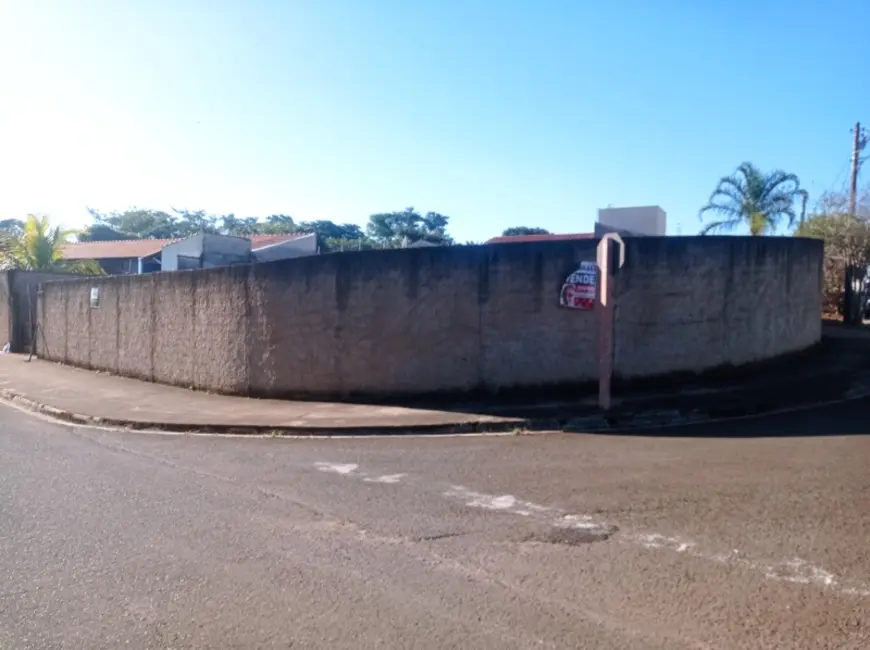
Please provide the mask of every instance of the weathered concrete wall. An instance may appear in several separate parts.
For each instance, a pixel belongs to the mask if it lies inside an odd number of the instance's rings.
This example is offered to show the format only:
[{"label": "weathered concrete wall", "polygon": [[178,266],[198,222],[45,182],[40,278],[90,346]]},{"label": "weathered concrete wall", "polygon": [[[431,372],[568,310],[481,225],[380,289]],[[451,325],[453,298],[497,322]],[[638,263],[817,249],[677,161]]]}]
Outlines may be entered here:
[{"label": "weathered concrete wall", "polygon": [[809,239],[764,237],[654,237],[627,239],[626,264],[617,281],[615,352],[615,374],[625,377],[642,377],[682,371],[699,371],[726,365],[741,365],[804,349],[821,340],[822,241]]},{"label": "weathered concrete wall", "polygon": [[[41,357],[88,368],[104,370],[148,380],[229,393],[248,392],[247,369],[247,267],[227,267],[206,272],[179,272],[134,276],[98,278],[83,281],[55,282],[45,284],[39,306],[39,316],[43,329],[38,348]],[[90,290],[95,287],[99,289],[100,303],[98,308],[90,308]]]},{"label": "weathered concrete wall", "polygon": [[11,341],[11,335],[13,330],[12,313],[12,304],[11,293],[9,287],[9,272],[0,272],[0,346],[4,346],[6,343]]},{"label": "weathered concrete wall", "polygon": [[[595,240],[527,244],[372,251],[318,256],[257,265],[45,285],[40,314],[45,330],[43,357],[146,379],[223,392],[263,395],[321,397],[406,394],[560,384],[595,380],[597,369],[597,320],[595,312],[562,309],[557,304],[562,281],[584,261],[595,259]],[[820,340],[821,242],[789,238],[630,238],[626,264],[616,282],[616,373],[626,377],[642,377],[756,361],[807,347]],[[89,309],[90,286],[101,286],[101,307]]]}]

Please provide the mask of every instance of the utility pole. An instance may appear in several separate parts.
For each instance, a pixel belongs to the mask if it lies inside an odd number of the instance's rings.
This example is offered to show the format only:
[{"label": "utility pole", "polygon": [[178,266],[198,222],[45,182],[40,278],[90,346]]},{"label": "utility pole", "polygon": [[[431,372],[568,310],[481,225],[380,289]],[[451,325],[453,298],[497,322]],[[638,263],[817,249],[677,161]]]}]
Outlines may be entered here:
[{"label": "utility pole", "polygon": [[[863,277],[863,271],[847,263],[844,276],[844,322],[851,324],[860,324],[862,309],[859,300],[863,293],[860,288]],[[866,133],[861,127],[860,122],[856,122],[853,133],[853,141],[850,182],[849,207],[849,214],[852,218],[856,217],[857,209],[857,193],[858,177],[861,160],[861,153],[867,144],[868,138]],[[856,288],[856,279],[858,279],[858,285]]]},{"label": "utility pole", "polygon": [[849,214],[855,217],[856,213],[857,189],[858,175],[861,162],[860,155],[869,140],[866,133],[861,127],[860,122],[856,122],[854,129],[854,134],[850,183],[849,208]]}]

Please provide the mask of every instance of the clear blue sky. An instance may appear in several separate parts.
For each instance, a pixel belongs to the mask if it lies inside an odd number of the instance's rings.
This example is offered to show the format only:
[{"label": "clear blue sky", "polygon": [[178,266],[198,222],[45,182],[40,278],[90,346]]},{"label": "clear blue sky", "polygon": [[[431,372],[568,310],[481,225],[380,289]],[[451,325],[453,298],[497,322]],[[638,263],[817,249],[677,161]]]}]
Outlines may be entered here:
[{"label": "clear blue sky", "polygon": [[250,216],[282,212],[301,220],[326,219],[364,223],[370,213],[414,207],[450,215],[452,233],[460,240],[483,240],[512,225],[538,225],[557,232],[589,231],[599,207],[659,204],[669,213],[669,233],[695,234],[698,210],[719,178],[745,160],[797,173],[813,195],[845,183],[853,122],[870,122],[870,3],[865,0],[729,0],[609,0],[146,0],[4,0],[0,9],[0,214],[5,219],[39,211],[71,227],[87,222],[86,205],[103,210],[171,206]]}]

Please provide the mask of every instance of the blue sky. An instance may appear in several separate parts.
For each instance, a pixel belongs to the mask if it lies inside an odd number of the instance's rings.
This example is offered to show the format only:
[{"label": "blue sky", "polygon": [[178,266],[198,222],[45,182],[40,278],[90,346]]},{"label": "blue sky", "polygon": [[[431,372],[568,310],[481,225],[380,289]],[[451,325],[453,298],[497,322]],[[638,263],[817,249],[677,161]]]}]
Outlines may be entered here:
[{"label": "blue sky", "polygon": [[559,233],[590,231],[599,207],[659,204],[667,211],[669,234],[694,234],[699,229],[697,211],[719,179],[745,160],[797,173],[813,195],[845,185],[853,122],[870,122],[870,84],[868,80],[870,5],[866,0],[807,1],[587,0],[139,0],[3,0],[0,11],[0,213],[5,218],[43,212],[70,227],[87,223],[86,205],[103,210],[171,206],[248,216],[287,213],[300,220],[323,219],[364,223],[370,213],[414,207],[451,216],[451,231],[458,240],[483,240],[512,225],[538,225]]}]

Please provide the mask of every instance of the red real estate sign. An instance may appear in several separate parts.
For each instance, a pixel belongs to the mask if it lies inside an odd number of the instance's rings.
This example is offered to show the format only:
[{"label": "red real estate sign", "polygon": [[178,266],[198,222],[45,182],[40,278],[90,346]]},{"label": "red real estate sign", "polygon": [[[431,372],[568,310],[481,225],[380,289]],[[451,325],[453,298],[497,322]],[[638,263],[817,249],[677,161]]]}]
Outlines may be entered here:
[{"label": "red real estate sign", "polygon": [[597,266],[595,262],[582,262],[579,268],[569,275],[565,280],[561,289],[559,302],[560,306],[573,309],[592,310],[594,306],[596,293],[596,282]]}]

